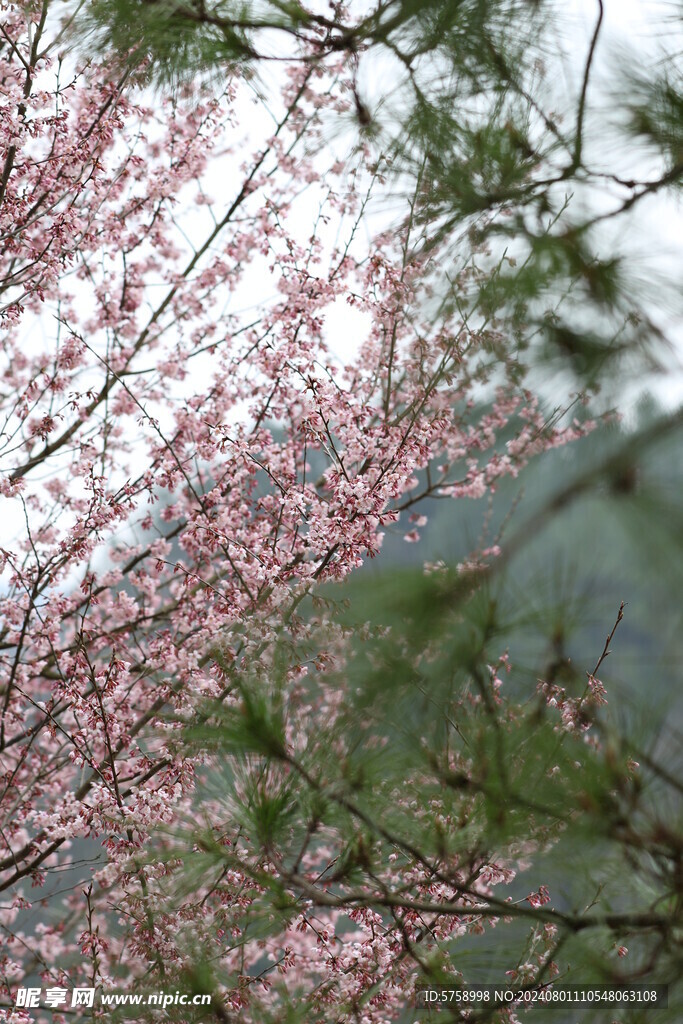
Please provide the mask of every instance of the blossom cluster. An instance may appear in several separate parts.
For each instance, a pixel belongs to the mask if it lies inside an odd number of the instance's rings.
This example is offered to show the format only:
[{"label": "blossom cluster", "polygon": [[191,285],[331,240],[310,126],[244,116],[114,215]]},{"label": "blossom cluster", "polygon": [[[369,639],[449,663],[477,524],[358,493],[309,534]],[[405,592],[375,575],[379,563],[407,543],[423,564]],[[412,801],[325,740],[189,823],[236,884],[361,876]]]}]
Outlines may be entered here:
[{"label": "blossom cluster", "polygon": [[[377,556],[388,529],[418,541],[425,517],[412,509],[426,496],[481,499],[538,453],[582,435],[590,424],[548,422],[511,359],[481,414],[474,403],[491,378],[485,355],[502,340],[476,311],[431,320],[428,299],[439,269],[439,250],[421,249],[412,222],[361,245],[365,191],[378,177],[371,152],[363,146],[347,160],[330,157],[322,144],[330,117],[353,109],[353,81],[341,62],[296,66],[287,73],[273,124],[252,153],[237,132],[252,93],[235,71],[220,95],[198,92],[152,102],[133,74],[112,78],[104,66],[73,67],[58,54],[59,35],[39,7],[3,6],[0,204],[1,295],[0,489],[7,532],[0,553],[0,790],[0,889],[15,901],[0,911],[8,942],[0,960],[7,998],[26,973],[38,971],[49,984],[112,986],[189,967],[200,949],[211,949],[235,982],[216,994],[248,1020],[262,1020],[274,974],[311,994],[311,1006],[362,1005],[362,1021],[383,1022],[405,1001],[415,963],[403,954],[428,933],[434,942],[483,927],[476,911],[484,894],[510,881],[513,868],[484,858],[468,866],[470,893],[456,915],[398,909],[392,923],[369,906],[341,911],[303,908],[274,940],[252,938],[243,922],[259,909],[274,878],[287,890],[285,866],[207,798],[197,811],[197,781],[211,761],[182,744],[183,728],[205,716],[207,703],[239,703],[233,678],[273,672],[277,638],[312,642],[317,633],[296,613],[301,600]],[[288,667],[290,715],[278,755],[296,758],[305,718],[317,713],[330,723],[343,712],[344,691],[316,693],[303,680],[343,663],[347,635],[323,616],[326,644]],[[183,896],[175,857],[146,858],[148,843],[200,812],[215,845],[245,861]],[[381,869],[430,907],[453,902],[452,880],[438,881],[404,851]],[[302,866],[312,880],[329,867],[324,834],[306,851]],[[471,259],[451,284],[466,305],[484,271]],[[329,341],[330,327],[347,317],[354,335],[340,354]],[[49,890],[50,913],[36,926],[29,907]],[[0,1010],[0,1020],[25,1020],[18,1010]],[[346,742],[341,731],[334,741],[343,760]],[[503,682],[491,668],[495,700]],[[496,557],[495,545],[472,558]]]}]

